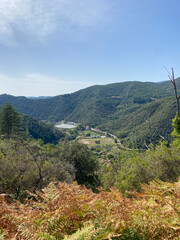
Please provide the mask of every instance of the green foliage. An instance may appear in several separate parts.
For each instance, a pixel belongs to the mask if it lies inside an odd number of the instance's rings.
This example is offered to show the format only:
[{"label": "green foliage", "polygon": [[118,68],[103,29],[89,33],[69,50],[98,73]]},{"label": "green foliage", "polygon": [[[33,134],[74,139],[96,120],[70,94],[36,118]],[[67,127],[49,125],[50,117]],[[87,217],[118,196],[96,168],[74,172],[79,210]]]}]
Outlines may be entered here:
[{"label": "green foliage", "polygon": [[114,170],[114,165],[109,164],[109,165],[104,164],[101,168],[101,171],[99,173],[99,179],[100,177],[101,184],[105,190],[109,190],[115,185],[116,181],[115,177],[117,173],[115,169]]},{"label": "green foliage", "polygon": [[65,133],[64,135],[60,130],[55,128],[52,124],[45,123],[41,121],[39,121],[27,115],[19,114],[16,110],[10,103],[7,103],[3,105],[0,115],[0,132],[2,137],[9,138],[21,133],[22,133],[23,130],[26,131],[26,135],[32,137],[36,139],[41,139],[46,143],[53,143],[57,144],[59,140],[65,137]]},{"label": "green foliage", "polygon": [[0,227],[0,240],[4,240],[5,238],[4,231],[2,227]]},{"label": "green foliage", "polygon": [[64,162],[60,160],[53,155],[53,147],[50,145],[43,145],[42,141],[32,141],[17,139],[15,140],[9,139],[0,142],[0,166],[1,164],[0,173],[0,193],[4,192],[8,193],[13,194],[16,199],[23,199],[26,195],[26,190],[34,192],[35,190],[40,189],[45,186],[54,178],[60,181],[64,181],[71,182],[74,180],[74,167],[68,162]]},{"label": "green foliage", "polygon": [[101,181],[106,190],[107,189],[114,185],[123,193],[132,190],[141,190],[141,183],[147,183],[155,179],[160,179],[163,181],[168,181],[173,182],[178,180],[180,172],[180,150],[178,145],[172,144],[171,147],[167,147],[165,143],[161,143],[154,147],[150,145],[148,150],[144,152],[139,152],[135,150],[131,151],[121,151],[121,153],[112,158],[110,164],[103,166],[100,175]]},{"label": "green foliage", "polygon": [[98,169],[98,163],[90,151],[85,145],[74,142],[55,146],[48,144],[43,144],[42,140],[35,141],[15,138],[15,140],[11,139],[1,140],[0,145],[0,193],[5,192],[13,194],[16,199],[23,199],[27,195],[26,190],[33,192],[46,186],[52,179],[56,179],[58,181],[62,181],[71,182],[75,180],[80,184],[84,184],[89,187],[94,188],[98,186],[99,182],[96,172]]},{"label": "green foliage", "polygon": [[121,237],[117,238],[117,240],[119,239],[120,240],[148,240],[147,238],[142,236],[136,229],[128,228],[124,230]]},{"label": "green foliage", "polygon": [[80,184],[84,184],[88,187],[95,187],[99,184],[99,180],[97,176],[96,172],[98,169],[98,163],[97,161],[90,150],[84,145],[77,142],[70,142],[60,145],[60,147],[56,149],[56,153],[58,154],[59,158],[65,162],[68,162],[74,166],[75,170],[75,180]]},{"label": "green foliage", "polygon": [[39,233],[37,237],[37,240],[57,240],[57,237],[56,239],[53,235],[52,237],[49,233]]},{"label": "green foliage", "polygon": [[75,140],[78,135],[78,130],[76,129],[72,129],[74,130],[69,130],[68,132],[68,136],[67,134],[65,140],[70,141]]},{"label": "green foliage", "polygon": [[[39,119],[52,121],[69,120],[80,123],[84,125],[95,126],[113,133],[122,137],[129,143],[130,143],[136,139],[137,147],[143,147],[151,142],[156,143],[160,140],[160,135],[166,139],[170,140],[172,130],[171,125],[171,121],[174,117],[176,110],[176,104],[173,96],[174,94],[169,80],[168,82],[156,83],[128,82],[111,84],[103,86],[95,86],[87,88],[71,94],[67,94],[46,99],[28,99],[24,97],[15,97],[8,95],[0,95],[0,105],[8,101],[18,108],[20,112],[28,114]],[[176,79],[177,89],[180,84],[180,79]],[[75,135],[72,135],[72,139],[75,139]],[[148,119],[150,126],[150,128],[147,122]]]},{"label": "green foliage", "polygon": [[[67,236],[63,239],[65,240],[89,240],[91,236],[95,236],[96,234],[96,229],[95,229],[93,224],[85,224],[85,225],[82,229],[78,229],[75,233],[70,236],[72,237],[67,237]],[[95,240],[95,237],[92,238]]]},{"label": "green foliage", "polygon": [[77,124],[79,125],[75,128],[79,131],[84,131],[85,129],[85,127],[81,124]]},{"label": "green foliage", "polygon": [[[0,210],[0,222],[2,231],[0,227],[0,239],[14,234],[19,239],[47,239],[51,240],[60,239],[87,239],[91,240],[112,239],[126,240],[135,239],[139,240],[156,239],[171,239],[176,240],[180,230],[179,219],[179,182],[173,183],[178,180],[180,172],[180,120],[178,116],[173,119],[173,135],[175,139],[171,146],[164,142],[160,142],[156,145],[146,144],[148,149],[144,151],[135,149],[130,151],[120,150],[116,155],[111,146],[112,153],[107,154],[106,158],[101,160],[102,166],[86,146],[75,141],[57,145],[43,144],[43,140],[33,141],[16,137],[16,139],[7,138],[0,141],[0,193],[6,192],[11,194],[17,199],[23,199],[27,194],[27,190],[33,192],[28,195],[36,199],[36,202],[26,200],[26,207],[9,207],[5,218],[3,210]],[[167,106],[157,111],[164,102],[160,100],[158,103],[150,103],[142,108],[150,117],[159,112],[163,113]],[[99,195],[94,193],[83,186],[79,186],[75,183],[71,185],[59,184],[57,180],[71,183],[75,179],[79,185],[84,184],[89,188],[95,189],[100,185],[110,192],[99,191]],[[152,126],[148,119],[149,138],[144,138],[151,143],[153,137]],[[78,134],[77,129],[69,130],[69,138],[74,137]],[[144,116],[140,111],[139,125],[144,124]],[[127,199],[115,189],[132,198]],[[132,119],[128,119],[125,123],[128,127]],[[53,180],[43,191],[37,192]],[[100,101],[100,106],[106,108],[107,105]],[[10,212],[15,210],[14,217]],[[129,102],[133,99],[128,96]],[[133,116],[133,111],[128,116]],[[150,111],[147,109],[151,106]],[[109,111],[106,109],[105,114]]]},{"label": "green foliage", "polygon": [[10,103],[5,103],[7,104],[4,104],[0,113],[0,130],[1,136],[9,138],[14,135],[16,135],[21,132],[22,128],[21,127],[21,121],[19,113],[16,110]]},{"label": "green foliage", "polygon": [[33,118],[27,115],[22,115],[23,122],[25,130],[27,131],[27,135],[32,137],[36,139],[42,139],[46,145],[46,143],[49,143],[56,144],[61,140],[65,138],[65,134],[61,131],[53,126],[53,124],[43,122]]},{"label": "green foliage", "polygon": [[174,117],[172,125],[174,130],[172,133],[172,134],[175,138],[180,140],[180,117],[179,116],[175,116],[175,119]]}]

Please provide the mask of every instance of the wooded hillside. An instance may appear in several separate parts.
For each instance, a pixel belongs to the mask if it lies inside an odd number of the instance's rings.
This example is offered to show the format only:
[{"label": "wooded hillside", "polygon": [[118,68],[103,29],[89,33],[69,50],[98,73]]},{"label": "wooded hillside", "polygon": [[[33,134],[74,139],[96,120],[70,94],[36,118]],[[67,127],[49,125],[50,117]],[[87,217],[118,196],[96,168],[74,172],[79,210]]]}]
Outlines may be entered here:
[{"label": "wooded hillside", "polygon": [[[42,120],[57,121],[63,120],[68,121],[72,121],[100,128],[116,134],[121,138],[125,138],[125,142],[132,142],[138,146],[142,146],[145,142],[149,143],[150,141],[157,142],[161,137],[161,136],[168,140],[170,139],[171,125],[172,120],[176,112],[176,105],[172,85],[170,81],[158,83],[127,82],[111,84],[102,86],[95,86],[84,89],[71,94],[60,95],[58,96],[46,99],[30,99],[23,97],[15,97],[8,95],[0,95],[0,105],[9,102],[15,106],[18,111],[32,116]],[[180,89],[180,79],[176,79],[177,89]]]}]

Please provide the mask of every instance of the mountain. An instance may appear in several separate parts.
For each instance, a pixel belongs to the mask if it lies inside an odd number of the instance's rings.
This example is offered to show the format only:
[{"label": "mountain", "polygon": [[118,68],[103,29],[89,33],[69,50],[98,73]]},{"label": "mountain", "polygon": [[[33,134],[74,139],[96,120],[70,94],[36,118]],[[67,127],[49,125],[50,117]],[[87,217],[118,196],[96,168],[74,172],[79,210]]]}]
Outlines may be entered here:
[{"label": "mountain", "polygon": [[51,96],[40,96],[38,97],[30,96],[26,98],[33,99],[42,99],[51,98]]},{"label": "mountain", "polygon": [[[151,141],[157,141],[160,139],[160,135],[166,139],[170,139],[171,126],[172,118],[175,116],[176,108],[173,85],[169,80],[164,82],[157,83],[145,82],[127,82],[93,86],[70,94],[61,95],[45,99],[31,99],[24,97],[16,97],[4,94],[0,96],[0,106],[9,101],[12,104],[21,112],[32,116],[38,119],[54,122],[62,120],[78,122],[87,125],[104,129],[116,134],[120,137],[129,142],[133,141],[138,145],[142,145]],[[176,81],[177,89],[180,89],[180,77]]]}]

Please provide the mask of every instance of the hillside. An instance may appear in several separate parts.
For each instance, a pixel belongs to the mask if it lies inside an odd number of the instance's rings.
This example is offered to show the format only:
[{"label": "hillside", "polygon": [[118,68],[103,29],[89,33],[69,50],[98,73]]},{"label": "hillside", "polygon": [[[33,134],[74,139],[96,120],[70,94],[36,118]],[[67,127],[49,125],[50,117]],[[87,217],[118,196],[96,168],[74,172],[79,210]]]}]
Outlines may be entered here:
[{"label": "hillside", "polygon": [[48,143],[58,144],[59,140],[64,138],[65,136],[65,134],[61,131],[53,126],[53,124],[43,122],[32,117],[28,115],[21,114],[22,123],[24,127],[24,129],[29,136],[36,139],[42,139],[45,144]]},{"label": "hillside", "polygon": [[[160,82],[162,83],[138,82],[127,82],[93,86],[70,94],[61,95],[45,99],[31,99],[24,97],[16,97],[4,94],[0,96],[0,106],[6,102],[9,102],[15,106],[17,110],[41,120],[48,120],[54,122],[62,120],[78,122],[83,124],[102,128],[114,133],[121,137],[128,139],[135,140],[137,144],[141,144],[145,141],[158,140],[160,134],[168,140],[171,132],[171,121],[175,114],[176,110],[175,100],[173,96],[173,87],[170,81]],[[180,78],[176,80],[178,90],[180,88]]]}]

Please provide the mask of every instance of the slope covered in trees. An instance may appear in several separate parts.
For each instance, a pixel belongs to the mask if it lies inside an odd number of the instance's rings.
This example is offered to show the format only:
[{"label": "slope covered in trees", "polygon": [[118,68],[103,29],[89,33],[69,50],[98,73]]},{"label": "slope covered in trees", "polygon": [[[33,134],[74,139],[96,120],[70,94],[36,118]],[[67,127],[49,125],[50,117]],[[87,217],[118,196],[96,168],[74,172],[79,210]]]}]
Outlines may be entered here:
[{"label": "slope covered in trees", "polygon": [[[165,141],[154,146],[150,144],[148,150],[144,151],[135,149],[130,151],[126,150],[120,150],[107,161],[98,161],[96,157],[86,146],[75,141],[56,145],[44,144],[40,141],[31,140],[25,136],[21,136],[18,132],[14,133],[13,138],[9,137],[0,139],[0,239],[4,240],[11,239],[34,239],[44,240],[49,239],[53,240],[58,239],[87,239],[91,240],[114,239],[125,240],[167,239],[178,240],[180,232],[179,218],[180,186],[178,179],[180,175],[180,119],[177,115],[173,120],[173,132],[174,140],[168,147]],[[97,192],[87,189],[83,184]]]},{"label": "slope covered in trees", "polygon": [[65,137],[67,135],[55,127],[54,126],[53,124],[43,122],[32,117],[27,115],[21,114],[9,103],[5,103],[2,108],[1,112],[0,113],[0,137],[4,139],[5,138],[12,138],[17,136],[15,135],[21,136],[28,137],[36,139],[41,139],[46,145],[46,143],[50,143],[57,144],[61,139],[62,141]]},{"label": "slope covered in trees", "polygon": [[43,122],[32,117],[28,115],[22,114],[21,115],[22,123],[27,135],[33,138],[38,139],[42,139],[45,144],[48,143],[56,144],[60,141],[61,141],[65,138],[66,134],[59,130],[60,129],[55,128],[53,124],[49,123]]},{"label": "slope covered in trees", "polygon": [[[0,95],[0,106],[6,102],[12,103],[20,112],[28,114],[39,119],[53,121],[68,120],[100,128],[105,129],[116,134],[120,137],[124,136],[127,140],[136,141],[139,146],[145,143],[143,142],[157,141],[160,139],[160,135],[168,139],[170,138],[171,126],[171,121],[175,114],[176,110],[173,88],[170,81],[157,83],[128,82],[111,84],[102,86],[95,86],[84,89],[71,94],[67,94],[45,99],[30,99],[23,97],[15,97],[8,95]],[[180,89],[180,79],[176,79],[177,89]]]}]

